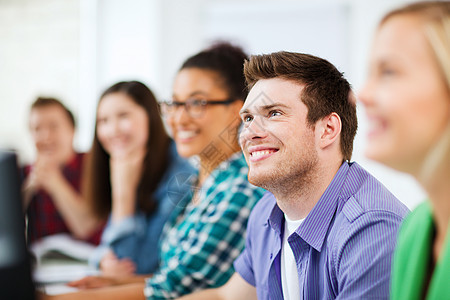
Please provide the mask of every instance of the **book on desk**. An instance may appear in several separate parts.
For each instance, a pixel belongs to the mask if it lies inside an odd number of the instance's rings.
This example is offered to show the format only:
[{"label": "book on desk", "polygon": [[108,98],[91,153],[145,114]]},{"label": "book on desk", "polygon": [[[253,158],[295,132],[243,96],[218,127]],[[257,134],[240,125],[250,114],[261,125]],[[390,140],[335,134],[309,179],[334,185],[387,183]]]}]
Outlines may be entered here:
[{"label": "book on desk", "polygon": [[48,294],[56,294],[76,291],[76,289],[66,286],[68,282],[80,279],[86,276],[99,274],[98,270],[88,264],[88,260],[95,246],[76,239],[67,234],[56,234],[42,239],[33,243],[29,249],[35,258],[35,267],[33,273],[34,280],[39,288]]}]

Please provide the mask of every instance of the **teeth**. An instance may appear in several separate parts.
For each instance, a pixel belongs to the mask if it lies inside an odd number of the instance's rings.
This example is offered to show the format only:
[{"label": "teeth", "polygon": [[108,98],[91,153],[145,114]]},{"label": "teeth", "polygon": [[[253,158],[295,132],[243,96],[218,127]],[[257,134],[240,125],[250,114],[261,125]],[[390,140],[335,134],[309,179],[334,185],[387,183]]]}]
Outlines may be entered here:
[{"label": "teeth", "polygon": [[194,131],[180,131],[177,133],[179,138],[183,139],[187,139],[195,136],[196,134],[196,132]]},{"label": "teeth", "polygon": [[266,155],[267,155],[273,152],[272,150],[265,150],[261,151],[256,151],[251,153],[251,156],[256,158],[259,157]]}]

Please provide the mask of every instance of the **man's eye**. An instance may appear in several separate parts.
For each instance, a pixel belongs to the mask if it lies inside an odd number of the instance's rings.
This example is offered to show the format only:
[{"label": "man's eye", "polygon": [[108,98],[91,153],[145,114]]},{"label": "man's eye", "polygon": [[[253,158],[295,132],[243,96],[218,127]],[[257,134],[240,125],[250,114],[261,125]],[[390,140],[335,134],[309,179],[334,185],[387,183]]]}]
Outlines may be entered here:
[{"label": "man's eye", "polygon": [[277,111],[270,111],[269,113],[269,117],[280,116],[281,114],[281,112]]},{"label": "man's eye", "polygon": [[243,122],[247,123],[252,121],[253,120],[253,116],[247,115],[242,117],[243,121]]}]

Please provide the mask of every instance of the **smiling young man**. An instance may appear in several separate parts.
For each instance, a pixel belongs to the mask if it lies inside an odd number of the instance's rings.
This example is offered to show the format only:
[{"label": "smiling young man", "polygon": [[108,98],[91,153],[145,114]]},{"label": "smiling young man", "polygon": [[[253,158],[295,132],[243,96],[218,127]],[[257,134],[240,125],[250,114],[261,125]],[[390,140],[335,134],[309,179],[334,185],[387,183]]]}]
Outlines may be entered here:
[{"label": "smiling young man", "polygon": [[74,237],[97,245],[101,234],[103,221],[94,216],[89,204],[81,195],[81,179],[83,171],[83,164],[84,154],[75,152],[73,145],[73,140],[75,132],[75,121],[72,112],[63,105],[65,104],[54,98],[40,97],[35,100],[31,106],[29,121],[30,132],[36,149],[36,161],[31,165],[25,166],[23,170],[24,178],[22,189],[25,209],[28,217],[27,236],[28,242],[31,243],[50,235],[66,233]]},{"label": "smiling young man", "polygon": [[241,135],[241,146],[249,166],[248,178],[250,182],[269,191],[258,203],[253,210],[248,223],[246,248],[234,264],[236,272],[224,286],[193,295],[192,299],[382,299],[389,298],[390,265],[398,228],[408,209],[402,204],[379,182],[359,165],[350,161],[357,127],[356,104],[349,84],[335,67],[327,61],[311,55],[285,52],[279,52],[274,54],[254,56],[245,64],[244,72],[250,92],[240,113],[244,126]]}]

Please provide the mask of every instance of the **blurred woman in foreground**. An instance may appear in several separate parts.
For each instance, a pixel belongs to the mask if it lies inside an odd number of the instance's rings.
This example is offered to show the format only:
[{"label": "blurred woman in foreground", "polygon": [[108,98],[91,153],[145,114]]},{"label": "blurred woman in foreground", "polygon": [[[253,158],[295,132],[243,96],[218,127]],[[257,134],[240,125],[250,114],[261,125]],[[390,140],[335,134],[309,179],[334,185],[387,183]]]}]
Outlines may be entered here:
[{"label": "blurred woman in foreground", "polygon": [[371,125],[366,153],[368,157],[393,168],[413,175],[427,191],[429,199],[417,207],[405,221],[400,232],[392,272],[391,299],[450,299],[450,162],[450,2],[419,2],[391,12],[382,20],[377,32],[371,54],[369,77],[360,95],[361,100],[365,106]]}]

